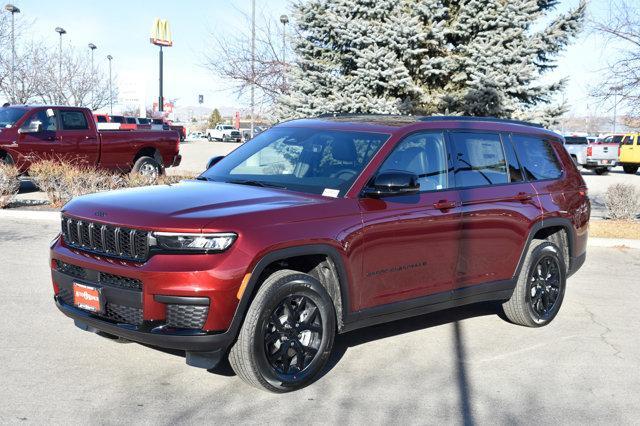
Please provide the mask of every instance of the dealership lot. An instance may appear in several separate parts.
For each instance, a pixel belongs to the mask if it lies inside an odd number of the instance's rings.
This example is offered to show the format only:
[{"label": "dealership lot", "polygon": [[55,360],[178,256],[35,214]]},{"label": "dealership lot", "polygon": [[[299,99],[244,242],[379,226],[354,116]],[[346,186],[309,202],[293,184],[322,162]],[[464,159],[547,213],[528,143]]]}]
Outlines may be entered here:
[{"label": "dealership lot", "polygon": [[57,222],[4,219],[0,223],[0,255],[5,261],[0,280],[0,338],[3,343],[0,358],[3,381],[0,387],[0,423],[122,423],[227,422],[272,423],[285,422],[334,423],[391,422],[412,423],[461,422],[504,423],[638,423],[640,412],[635,396],[640,390],[640,338],[636,330],[640,315],[635,302],[637,276],[640,272],[640,250],[590,248],[586,265],[570,280],[564,306],[554,324],[542,329],[528,329],[508,324],[495,314],[495,306],[483,305],[415,318],[353,332],[339,337],[335,353],[323,378],[299,392],[277,396],[245,386],[225,365],[215,373],[185,366],[182,354],[164,352],[135,344],[121,344],[79,330],[53,306],[46,246],[57,232]]}]

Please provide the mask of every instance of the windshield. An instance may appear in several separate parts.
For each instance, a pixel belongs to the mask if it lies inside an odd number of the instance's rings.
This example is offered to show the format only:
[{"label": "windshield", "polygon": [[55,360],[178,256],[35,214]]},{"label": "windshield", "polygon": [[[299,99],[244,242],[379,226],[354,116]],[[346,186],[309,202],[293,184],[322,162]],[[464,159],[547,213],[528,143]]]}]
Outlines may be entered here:
[{"label": "windshield", "polygon": [[341,196],[345,194],[362,170],[389,137],[388,134],[328,130],[317,129],[277,127],[261,133],[252,140],[237,149],[201,175],[200,179],[249,185],[279,187],[302,192],[335,196]]},{"label": "windshield", "polygon": [[26,113],[27,109],[25,108],[7,107],[3,107],[5,108],[0,108],[0,127],[2,128],[11,127],[17,121]]},{"label": "windshield", "polygon": [[580,145],[584,144],[584,145],[588,144],[588,141],[586,137],[568,136],[566,136],[565,139],[567,145]]}]

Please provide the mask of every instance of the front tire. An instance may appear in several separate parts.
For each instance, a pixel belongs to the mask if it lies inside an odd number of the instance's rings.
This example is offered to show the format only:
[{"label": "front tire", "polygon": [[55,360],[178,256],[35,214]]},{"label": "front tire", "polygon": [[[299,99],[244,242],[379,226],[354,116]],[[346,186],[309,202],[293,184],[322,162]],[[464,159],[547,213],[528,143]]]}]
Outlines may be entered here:
[{"label": "front tire", "polygon": [[564,296],[566,285],[566,265],[560,248],[551,242],[543,240],[535,240],[531,242],[515,288],[510,299],[502,305],[504,313],[511,322],[528,327],[540,327],[548,324],[555,318],[561,306]]},{"label": "front tire", "polygon": [[638,170],[639,166],[637,165],[623,165],[623,169],[626,174],[636,174]]},{"label": "front tire", "polygon": [[249,308],[237,341],[230,350],[229,359],[232,368],[243,381],[255,387],[278,393],[287,392],[299,389],[314,381],[324,366],[330,355],[335,335],[336,323],[335,312],[332,300],[322,285],[314,278],[306,274],[290,270],[281,270],[274,273],[264,281]]}]

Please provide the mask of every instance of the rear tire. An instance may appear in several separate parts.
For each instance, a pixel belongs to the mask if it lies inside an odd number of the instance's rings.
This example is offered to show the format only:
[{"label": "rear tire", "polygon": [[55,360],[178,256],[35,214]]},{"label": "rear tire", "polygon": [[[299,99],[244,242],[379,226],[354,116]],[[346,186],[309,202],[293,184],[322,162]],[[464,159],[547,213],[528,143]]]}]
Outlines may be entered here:
[{"label": "rear tire", "polygon": [[520,325],[530,327],[540,327],[548,324],[555,318],[562,304],[566,286],[566,266],[561,250],[557,245],[545,240],[533,240],[530,245],[519,275],[515,289],[510,299],[502,305],[504,313],[511,322]]},{"label": "rear tire", "polygon": [[639,166],[637,165],[623,165],[623,169],[625,173],[630,174],[636,174],[638,170]]},{"label": "rear tire", "polygon": [[605,167],[606,168],[597,168],[594,170],[597,175],[605,175],[609,173],[609,169]]},{"label": "rear tire", "polygon": [[0,164],[8,165],[9,166],[14,165],[14,163],[12,158],[9,154],[5,154],[0,157]]},{"label": "rear tire", "polygon": [[280,270],[268,277],[261,286],[248,310],[237,340],[229,354],[229,361],[233,369],[242,380],[255,387],[278,393],[288,392],[299,389],[314,381],[323,368],[330,355],[335,335],[336,321],[333,303],[325,288],[314,278],[306,274],[290,270]]},{"label": "rear tire", "polygon": [[157,179],[157,178],[161,173],[162,169],[159,163],[152,157],[146,156],[141,156],[135,163],[132,169],[132,174],[139,174],[143,176],[148,177],[153,180]]}]

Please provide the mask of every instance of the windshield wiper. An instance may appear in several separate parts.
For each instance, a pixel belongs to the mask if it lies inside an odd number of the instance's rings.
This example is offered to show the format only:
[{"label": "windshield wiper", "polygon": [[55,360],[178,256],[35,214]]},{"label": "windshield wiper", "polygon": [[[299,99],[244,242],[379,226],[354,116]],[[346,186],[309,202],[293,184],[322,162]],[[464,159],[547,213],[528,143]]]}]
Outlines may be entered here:
[{"label": "windshield wiper", "polygon": [[228,183],[246,185],[262,187],[281,188],[286,188],[285,186],[273,183],[264,182],[255,180],[227,180],[224,182]]},{"label": "windshield wiper", "polygon": [[206,181],[210,181],[212,180],[204,176],[199,176],[195,178],[197,180]]}]

